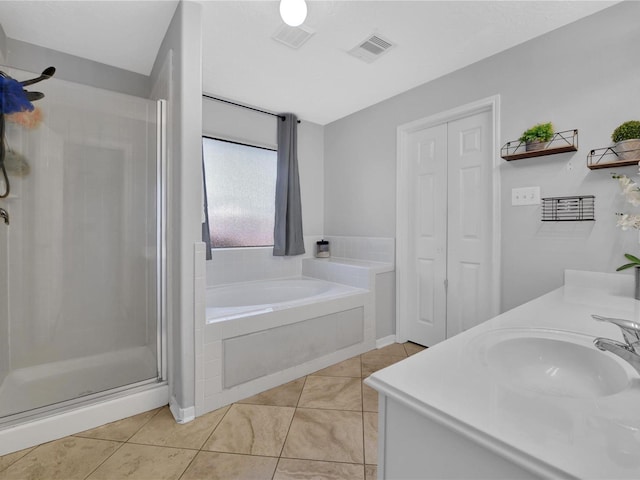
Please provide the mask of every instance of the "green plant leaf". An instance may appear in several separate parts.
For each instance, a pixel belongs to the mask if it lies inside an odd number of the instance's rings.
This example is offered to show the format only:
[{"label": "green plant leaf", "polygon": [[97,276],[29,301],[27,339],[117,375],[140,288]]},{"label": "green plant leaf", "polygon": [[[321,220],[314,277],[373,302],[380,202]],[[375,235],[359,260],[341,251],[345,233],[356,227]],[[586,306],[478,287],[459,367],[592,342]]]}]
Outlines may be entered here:
[{"label": "green plant leaf", "polygon": [[628,263],[617,268],[616,271],[621,271],[630,268],[640,266],[636,263]]},{"label": "green plant leaf", "polygon": [[520,141],[525,142],[546,142],[552,139],[554,132],[552,123],[548,122],[535,125],[524,132],[519,139]]},{"label": "green plant leaf", "polygon": [[637,257],[633,255],[629,254],[624,254],[625,258],[626,258],[632,262],[633,262],[640,265],[640,259]]},{"label": "green plant leaf", "polygon": [[613,142],[617,143],[618,142],[631,139],[640,139],[640,121],[635,120],[625,122],[617,127],[613,132],[611,136]]}]

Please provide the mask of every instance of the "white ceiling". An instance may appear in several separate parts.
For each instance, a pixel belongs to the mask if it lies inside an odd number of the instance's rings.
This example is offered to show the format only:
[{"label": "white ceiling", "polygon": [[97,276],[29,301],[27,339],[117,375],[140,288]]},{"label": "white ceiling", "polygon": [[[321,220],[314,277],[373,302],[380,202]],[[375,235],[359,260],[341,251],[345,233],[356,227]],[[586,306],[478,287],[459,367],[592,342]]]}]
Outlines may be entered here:
[{"label": "white ceiling", "polygon": [[[293,50],[270,38],[281,25],[277,1],[209,0],[197,2],[203,4],[203,89],[207,93],[277,112],[289,111],[308,121],[325,124],[610,6],[618,1],[504,1],[410,1],[308,0],[308,16],[304,26],[316,32],[299,50]],[[147,75],[151,70],[155,56],[177,4],[176,0],[116,1],[54,1],[0,0],[0,21],[8,37],[43,46]],[[370,65],[345,53],[374,31],[387,38],[397,46]]]}]

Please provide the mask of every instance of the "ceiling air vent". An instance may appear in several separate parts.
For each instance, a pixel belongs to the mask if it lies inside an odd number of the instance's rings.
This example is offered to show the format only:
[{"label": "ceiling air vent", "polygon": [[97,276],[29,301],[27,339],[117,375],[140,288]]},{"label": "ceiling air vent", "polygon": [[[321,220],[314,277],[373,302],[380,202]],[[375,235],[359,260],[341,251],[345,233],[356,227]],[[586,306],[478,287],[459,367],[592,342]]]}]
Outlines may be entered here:
[{"label": "ceiling air vent", "polygon": [[361,42],[355,47],[348,52],[352,55],[368,63],[372,62],[394,47],[392,43],[378,34],[371,34],[368,38]]},{"label": "ceiling air vent", "polygon": [[293,49],[297,49],[305,43],[315,32],[305,27],[291,27],[285,24],[283,24],[272,36],[273,39]]}]

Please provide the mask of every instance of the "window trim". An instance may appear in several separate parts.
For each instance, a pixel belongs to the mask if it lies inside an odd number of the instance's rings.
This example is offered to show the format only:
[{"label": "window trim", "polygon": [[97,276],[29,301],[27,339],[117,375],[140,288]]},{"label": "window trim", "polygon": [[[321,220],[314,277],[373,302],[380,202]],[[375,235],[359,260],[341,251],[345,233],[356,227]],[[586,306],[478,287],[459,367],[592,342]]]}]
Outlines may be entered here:
[{"label": "window trim", "polygon": [[262,145],[247,143],[247,141],[235,140],[230,139],[226,138],[203,134],[202,137],[203,138],[239,145],[256,148],[264,150],[272,151],[277,153],[277,146],[270,146]]}]

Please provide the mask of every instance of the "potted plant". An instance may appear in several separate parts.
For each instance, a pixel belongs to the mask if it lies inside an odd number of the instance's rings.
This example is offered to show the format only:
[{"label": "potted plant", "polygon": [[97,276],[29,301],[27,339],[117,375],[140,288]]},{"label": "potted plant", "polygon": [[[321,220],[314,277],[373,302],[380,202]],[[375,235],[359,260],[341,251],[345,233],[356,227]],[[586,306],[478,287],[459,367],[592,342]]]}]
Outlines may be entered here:
[{"label": "potted plant", "polygon": [[640,160],[640,121],[634,120],[622,123],[612,133],[611,138],[615,145],[613,149],[618,156],[620,160],[636,159]]},{"label": "potted plant", "polygon": [[552,122],[542,123],[535,125],[524,132],[519,139],[521,142],[525,142],[526,151],[532,151],[546,148],[550,140],[553,138],[554,132]]}]

